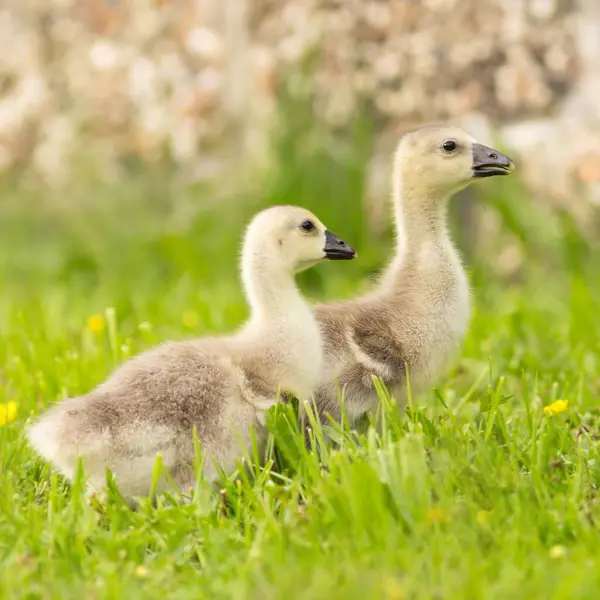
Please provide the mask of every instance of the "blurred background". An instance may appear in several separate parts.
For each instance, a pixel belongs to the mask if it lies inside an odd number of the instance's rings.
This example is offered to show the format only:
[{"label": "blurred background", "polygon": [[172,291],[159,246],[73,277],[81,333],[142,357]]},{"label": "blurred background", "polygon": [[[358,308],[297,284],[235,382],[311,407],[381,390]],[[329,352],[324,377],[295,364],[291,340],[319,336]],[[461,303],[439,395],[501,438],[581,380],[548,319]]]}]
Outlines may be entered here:
[{"label": "blurred background", "polygon": [[[0,262],[5,311],[35,300],[75,319],[114,304],[122,317],[152,315],[155,305],[195,306],[186,326],[223,327],[229,305],[240,307],[241,292],[234,272],[242,226],[255,210],[280,201],[311,207],[332,229],[359,249],[360,260],[351,265],[325,265],[303,275],[303,285],[311,297],[356,295],[389,258],[391,230],[388,208],[391,152],[403,131],[431,121],[450,121],[515,158],[519,175],[474,186],[452,204],[453,227],[482,299],[512,287],[530,289],[532,302],[564,290],[576,275],[586,286],[593,280],[600,194],[600,2],[590,0],[5,0],[0,9],[0,38],[5,49],[0,58]],[[182,324],[166,310],[162,318],[179,330]],[[244,308],[233,308],[233,321],[242,318]]]}]

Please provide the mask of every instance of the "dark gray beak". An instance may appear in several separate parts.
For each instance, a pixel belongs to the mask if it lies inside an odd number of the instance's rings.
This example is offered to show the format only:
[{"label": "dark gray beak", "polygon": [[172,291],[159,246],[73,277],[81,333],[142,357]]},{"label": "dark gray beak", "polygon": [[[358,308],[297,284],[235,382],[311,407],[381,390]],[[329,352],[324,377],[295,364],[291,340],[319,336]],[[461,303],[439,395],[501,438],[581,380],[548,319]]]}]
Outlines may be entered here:
[{"label": "dark gray beak", "polygon": [[514,168],[514,163],[510,158],[496,150],[480,144],[474,143],[472,150],[472,165],[473,177],[477,178],[494,176],[499,175],[508,175]]},{"label": "dark gray beak", "polygon": [[348,260],[356,258],[357,254],[356,251],[341,239],[327,230],[325,230],[325,244],[324,251],[327,259],[332,260]]}]

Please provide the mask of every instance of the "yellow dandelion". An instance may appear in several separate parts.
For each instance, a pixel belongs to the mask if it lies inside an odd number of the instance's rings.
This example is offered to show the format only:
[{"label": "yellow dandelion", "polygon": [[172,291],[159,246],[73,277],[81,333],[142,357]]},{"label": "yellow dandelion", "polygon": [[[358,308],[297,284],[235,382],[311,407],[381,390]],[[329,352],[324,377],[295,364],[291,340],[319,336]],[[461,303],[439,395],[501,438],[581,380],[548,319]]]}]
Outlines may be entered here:
[{"label": "yellow dandelion", "polygon": [[182,321],[183,325],[191,329],[196,327],[199,321],[198,316],[196,312],[192,310],[186,310],[182,315]]},{"label": "yellow dandelion", "polygon": [[475,517],[476,523],[480,526],[484,526],[488,524],[490,520],[491,515],[491,511],[483,510],[484,509],[480,510],[476,513],[476,519]]},{"label": "yellow dandelion", "polygon": [[384,592],[386,600],[403,600],[406,596],[405,590],[401,583],[397,579],[393,577],[389,577],[384,583]]},{"label": "yellow dandelion", "polygon": [[0,426],[9,424],[16,419],[18,411],[17,403],[13,401],[10,401],[5,404],[0,404]]},{"label": "yellow dandelion", "polygon": [[543,407],[544,414],[551,416],[565,411],[568,407],[569,403],[568,399],[560,399],[547,406]]},{"label": "yellow dandelion", "polygon": [[96,314],[89,317],[87,323],[87,327],[92,333],[97,334],[101,333],[106,327],[106,320],[102,315]]},{"label": "yellow dandelion", "polygon": [[139,565],[135,568],[134,572],[137,577],[141,578],[145,578],[149,575],[149,570],[143,565]]},{"label": "yellow dandelion", "polygon": [[441,508],[435,507],[431,507],[433,508],[429,508],[426,514],[426,521],[430,524],[439,524],[447,522],[447,516],[445,512]]},{"label": "yellow dandelion", "polygon": [[550,548],[549,553],[550,558],[555,560],[564,557],[567,553],[567,549],[565,546],[559,545],[555,545]]}]

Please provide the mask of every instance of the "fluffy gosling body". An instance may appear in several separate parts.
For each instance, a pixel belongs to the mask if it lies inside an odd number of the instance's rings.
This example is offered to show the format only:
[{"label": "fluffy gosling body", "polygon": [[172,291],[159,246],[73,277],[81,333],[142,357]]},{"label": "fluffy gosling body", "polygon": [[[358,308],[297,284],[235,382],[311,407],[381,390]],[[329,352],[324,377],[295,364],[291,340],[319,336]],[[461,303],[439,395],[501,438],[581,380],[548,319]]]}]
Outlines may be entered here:
[{"label": "fluffy gosling body", "polygon": [[352,422],[376,407],[378,399],[371,376],[381,378],[401,406],[407,400],[407,367],[412,392],[417,393],[430,385],[458,348],[467,330],[471,311],[467,276],[448,232],[447,207],[451,196],[478,178],[507,174],[513,169],[513,162],[502,153],[482,145],[463,131],[454,127],[426,127],[405,135],[397,147],[393,171],[393,207],[397,233],[397,245],[395,257],[385,272],[378,287],[366,296],[348,301],[317,305],[314,311],[323,333],[325,353],[324,366],[314,399],[320,414],[328,413],[337,420],[341,417],[336,383],[343,393],[345,408]]},{"label": "fluffy gosling body", "polygon": [[193,434],[195,427],[205,456],[205,477],[213,482],[217,476],[215,462],[227,472],[233,471],[241,454],[240,443],[250,448],[252,427],[259,445],[265,438],[264,411],[276,403],[279,392],[292,394],[302,400],[309,399],[321,369],[322,343],[319,329],[314,317],[296,285],[293,275],[325,259],[352,259],[356,251],[329,232],[313,214],[298,207],[278,206],[259,213],[247,227],[241,262],[242,280],[251,311],[249,319],[237,334],[179,342],[167,342],[124,363],[103,383],[86,395],[65,400],[50,410],[29,429],[28,436],[36,451],[54,465],[68,478],[73,478],[80,455],[92,491],[101,491],[105,485],[107,467],[111,470],[122,494],[129,500],[149,494],[156,455],[160,452],[163,463],[180,489],[187,490],[195,484]]}]

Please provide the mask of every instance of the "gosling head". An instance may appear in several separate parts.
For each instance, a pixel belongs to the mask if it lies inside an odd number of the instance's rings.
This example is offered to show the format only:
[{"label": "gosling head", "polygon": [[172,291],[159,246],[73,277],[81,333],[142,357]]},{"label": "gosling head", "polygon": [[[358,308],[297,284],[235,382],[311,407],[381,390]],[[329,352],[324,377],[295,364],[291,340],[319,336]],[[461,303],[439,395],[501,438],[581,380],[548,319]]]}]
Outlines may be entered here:
[{"label": "gosling head", "polygon": [[398,146],[395,159],[395,175],[398,181],[412,188],[421,188],[424,192],[448,196],[467,186],[475,179],[509,174],[514,168],[514,162],[501,152],[478,143],[475,139],[459,128],[430,126],[416,130],[403,136]]},{"label": "gosling head", "polygon": [[326,229],[322,222],[308,210],[293,206],[276,206],[265,210],[256,215],[248,227],[244,245],[244,255],[250,254],[293,273],[301,271],[323,260],[348,260],[356,258],[356,251],[340,238]]}]

